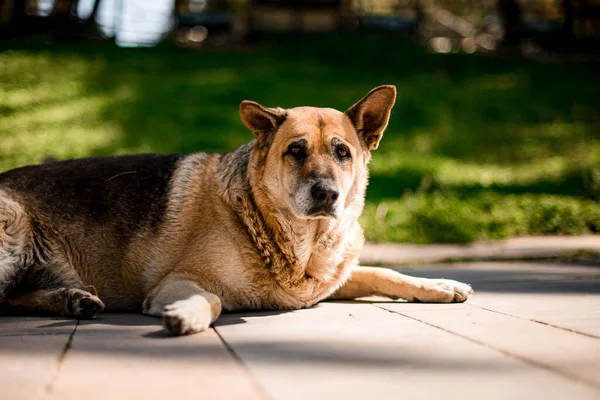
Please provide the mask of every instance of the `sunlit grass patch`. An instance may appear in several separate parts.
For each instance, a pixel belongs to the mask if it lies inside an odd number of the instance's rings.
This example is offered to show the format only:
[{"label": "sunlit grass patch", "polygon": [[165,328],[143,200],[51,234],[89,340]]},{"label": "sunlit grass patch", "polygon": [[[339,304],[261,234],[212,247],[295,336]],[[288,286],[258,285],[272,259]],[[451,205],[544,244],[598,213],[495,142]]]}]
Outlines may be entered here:
[{"label": "sunlit grass patch", "polygon": [[0,52],[0,170],[37,162],[49,155],[62,158],[137,152],[186,153],[197,151],[227,151],[253,138],[239,120],[238,105],[244,99],[256,100],[267,106],[317,105],[345,110],[374,86],[386,83],[398,86],[398,97],[388,129],[370,164],[371,176],[363,222],[368,240],[411,242],[465,242],[530,234],[578,234],[598,231],[600,216],[600,84],[594,69],[579,65],[548,65],[517,59],[498,59],[460,55],[433,55],[417,45],[393,36],[326,36],[281,38],[280,43],[256,46],[246,51],[190,51],[164,45],[154,49],[124,49],[78,43],[70,44],[11,43],[12,50]]},{"label": "sunlit grass patch", "polygon": [[46,157],[51,156],[60,159],[67,159],[84,157],[97,154],[98,149],[102,149],[120,139],[121,132],[119,126],[101,126],[94,128],[87,125],[84,130],[82,125],[75,122],[69,127],[47,126],[38,133],[34,133],[23,131],[19,135],[4,139],[0,143],[0,150],[4,155],[0,161],[0,169],[4,170],[14,166],[41,162]]},{"label": "sunlit grass patch", "polygon": [[447,242],[467,243],[472,241],[498,239],[521,235],[579,235],[592,232],[600,232],[600,207],[593,201],[584,201],[563,196],[549,195],[501,195],[490,193],[479,193],[466,197],[455,194],[432,193],[428,194],[408,195],[398,201],[383,201],[377,204],[369,203],[361,220],[368,238],[379,241],[414,242],[418,243]]}]

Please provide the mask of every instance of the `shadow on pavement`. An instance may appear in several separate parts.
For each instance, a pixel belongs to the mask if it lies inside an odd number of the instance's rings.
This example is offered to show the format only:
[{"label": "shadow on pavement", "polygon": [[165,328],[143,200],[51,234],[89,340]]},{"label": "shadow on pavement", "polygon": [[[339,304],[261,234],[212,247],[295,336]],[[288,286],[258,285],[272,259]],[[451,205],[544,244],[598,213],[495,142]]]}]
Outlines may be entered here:
[{"label": "shadow on pavement", "polygon": [[393,268],[398,271],[412,276],[453,279],[471,284],[476,292],[519,293],[527,293],[531,294],[540,293],[563,293],[600,294],[600,267],[596,264],[587,265],[566,263],[530,262],[476,262],[474,263],[463,263],[428,266],[422,269],[417,266],[412,268]]}]

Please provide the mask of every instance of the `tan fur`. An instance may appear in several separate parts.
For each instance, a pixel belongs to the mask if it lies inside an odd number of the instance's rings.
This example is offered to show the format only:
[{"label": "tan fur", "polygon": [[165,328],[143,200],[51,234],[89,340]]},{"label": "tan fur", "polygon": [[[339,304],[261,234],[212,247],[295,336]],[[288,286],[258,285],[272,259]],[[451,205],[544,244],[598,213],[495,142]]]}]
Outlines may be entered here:
[{"label": "tan fur", "polygon": [[20,254],[27,254],[26,244],[30,241],[29,219],[27,215],[20,204],[9,197],[6,192],[0,190],[0,304],[4,299],[7,288],[11,286],[14,279],[18,272],[14,265]]},{"label": "tan fur", "polygon": [[395,299],[401,298],[408,301],[431,302],[465,302],[472,293],[471,288],[465,284],[451,280],[443,279],[430,279],[413,277],[401,274],[395,271],[383,268],[366,267],[354,268],[348,281],[336,292],[332,295],[331,299],[351,299],[376,295],[388,297]]},{"label": "tan fur", "polygon": [[[61,242],[60,235],[49,236],[57,268],[71,276],[68,287],[78,289],[90,284],[95,286],[102,301],[111,309],[141,308],[144,313],[162,317],[165,328],[172,334],[187,334],[204,330],[225,310],[248,309],[294,309],[311,306],[330,296],[346,299],[376,294],[413,301],[465,301],[472,292],[469,286],[453,281],[413,278],[385,269],[358,267],[358,255],[364,241],[358,220],[363,208],[368,176],[367,165],[385,130],[395,98],[395,87],[385,86],[375,89],[344,113],[331,109],[300,107],[287,110],[268,108],[247,100],[240,107],[242,121],[257,136],[255,141],[228,154],[196,154],[185,157],[179,164],[171,181],[164,221],[157,232],[144,228],[123,251],[107,231],[84,231],[84,224],[73,220],[72,230],[79,239]],[[0,193],[0,245],[0,253],[12,246],[25,246],[29,223],[27,214],[10,195]],[[312,191],[318,182],[335,191],[336,200],[325,215],[312,216],[309,210],[315,199]],[[286,152],[296,140],[303,140],[310,157],[299,163]],[[59,298],[56,293],[41,292],[34,300],[26,299],[31,305],[45,296]],[[351,156],[344,161],[335,155],[346,148]],[[244,157],[248,158],[247,164],[239,164]],[[10,274],[7,267],[0,274]]]}]

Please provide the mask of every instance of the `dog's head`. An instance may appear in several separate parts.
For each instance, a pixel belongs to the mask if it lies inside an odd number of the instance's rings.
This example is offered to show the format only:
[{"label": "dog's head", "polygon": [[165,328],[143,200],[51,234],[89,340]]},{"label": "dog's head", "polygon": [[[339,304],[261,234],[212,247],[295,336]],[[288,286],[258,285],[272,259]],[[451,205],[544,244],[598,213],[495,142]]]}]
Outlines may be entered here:
[{"label": "dog's head", "polygon": [[260,185],[271,204],[291,211],[298,218],[340,218],[352,195],[364,189],[356,186],[366,186],[367,166],[371,151],[377,148],[387,125],[396,95],[395,86],[376,87],[344,113],[330,108],[300,107],[290,109],[266,108],[255,102],[245,101],[240,104],[241,121],[253,132],[257,140],[253,162],[260,165]]}]

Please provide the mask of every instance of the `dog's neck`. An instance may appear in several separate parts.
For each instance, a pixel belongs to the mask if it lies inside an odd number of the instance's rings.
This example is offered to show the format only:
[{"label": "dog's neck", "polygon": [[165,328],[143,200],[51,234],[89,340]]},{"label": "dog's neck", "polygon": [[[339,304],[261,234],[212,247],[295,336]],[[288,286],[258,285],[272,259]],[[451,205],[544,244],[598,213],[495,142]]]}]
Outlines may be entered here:
[{"label": "dog's neck", "polygon": [[[340,219],[304,219],[296,217],[286,210],[277,210],[267,205],[265,190],[260,183],[259,171],[249,169],[253,146],[246,145],[222,158],[222,172],[228,176],[224,181],[229,183],[223,189],[223,196],[245,225],[251,239],[266,266],[282,285],[295,285],[301,279],[314,279],[318,281],[326,281],[335,276],[336,268],[343,261],[346,251],[339,251],[347,232],[355,225],[359,212],[349,212],[347,216]],[[361,201],[358,208],[362,208]]]},{"label": "dog's neck", "polygon": [[338,223],[337,221],[321,219],[317,220],[299,219],[280,210],[269,209],[265,204],[260,202],[260,196],[256,196],[251,188],[242,199],[238,212],[248,231],[258,251],[266,265],[281,283],[288,283],[293,286],[301,279],[313,278],[319,280],[324,279],[319,272],[325,272],[327,265],[323,265],[323,260],[316,261],[321,264],[318,270],[312,267],[319,253],[334,253]]}]

